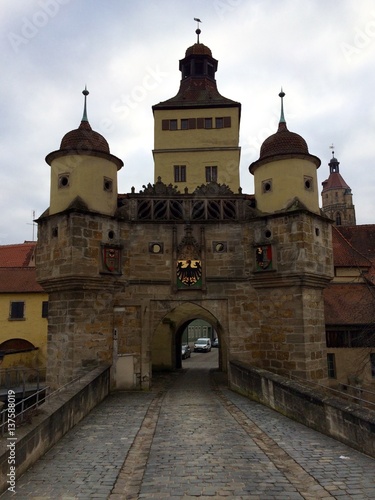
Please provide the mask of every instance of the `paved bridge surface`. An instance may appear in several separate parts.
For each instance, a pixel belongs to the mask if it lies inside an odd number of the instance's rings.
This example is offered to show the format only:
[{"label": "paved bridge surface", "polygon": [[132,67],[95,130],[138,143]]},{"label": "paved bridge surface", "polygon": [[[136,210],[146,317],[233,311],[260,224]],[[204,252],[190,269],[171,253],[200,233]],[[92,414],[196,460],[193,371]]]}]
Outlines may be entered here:
[{"label": "paved bridge surface", "polygon": [[[177,500],[193,498],[212,499],[228,498],[233,499],[358,499],[375,498],[375,460],[228,390],[219,373],[209,369],[217,364],[217,350],[207,354],[194,354],[183,363],[183,371],[166,377],[159,377],[152,392],[125,392],[112,394],[71,431],[17,481],[16,497],[23,499],[108,499],[112,500],[137,499]],[[14,496],[7,492],[2,495],[2,500]]]}]

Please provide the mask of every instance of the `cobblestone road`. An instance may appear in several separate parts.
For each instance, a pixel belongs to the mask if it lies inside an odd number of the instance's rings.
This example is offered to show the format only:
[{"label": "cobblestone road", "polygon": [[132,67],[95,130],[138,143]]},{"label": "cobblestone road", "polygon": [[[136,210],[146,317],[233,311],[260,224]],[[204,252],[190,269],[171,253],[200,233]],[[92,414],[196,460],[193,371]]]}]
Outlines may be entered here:
[{"label": "cobblestone road", "polygon": [[217,385],[211,385],[210,368],[217,363],[217,350],[209,354],[193,354],[192,358],[183,362],[183,371],[168,378],[160,378],[152,393],[114,393],[93,411],[25,474],[17,480],[17,492],[15,496],[7,492],[1,496],[2,500],[13,497],[43,500],[52,499],[68,500],[73,499],[147,499],[170,500],[195,498],[208,499],[216,498],[277,500],[298,499],[375,499],[375,461],[338,442],[309,429],[226,389],[218,374],[214,377]]}]

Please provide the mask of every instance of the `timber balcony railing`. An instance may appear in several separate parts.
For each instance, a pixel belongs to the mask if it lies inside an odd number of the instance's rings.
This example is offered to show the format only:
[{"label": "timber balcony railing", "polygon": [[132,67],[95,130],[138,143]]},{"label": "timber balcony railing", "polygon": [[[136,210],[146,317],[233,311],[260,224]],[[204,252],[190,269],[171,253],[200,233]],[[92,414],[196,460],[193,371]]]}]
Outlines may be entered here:
[{"label": "timber balcony railing", "polygon": [[119,195],[117,216],[126,220],[141,222],[155,221],[176,222],[204,221],[211,222],[225,222],[247,220],[256,216],[255,201],[254,196],[233,193],[228,186],[215,183],[210,183],[197,188],[193,193],[184,192],[184,194],[180,193],[174,185],[167,186],[159,180],[155,185],[144,186],[144,190],[138,193],[133,192],[126,195]]}]

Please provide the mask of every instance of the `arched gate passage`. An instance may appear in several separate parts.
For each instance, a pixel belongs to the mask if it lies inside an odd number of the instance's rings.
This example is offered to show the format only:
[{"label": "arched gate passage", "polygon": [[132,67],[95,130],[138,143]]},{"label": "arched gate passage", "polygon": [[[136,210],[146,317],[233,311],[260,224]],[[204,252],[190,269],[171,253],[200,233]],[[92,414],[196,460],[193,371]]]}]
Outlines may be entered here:
[{"label": "arched gate passage", "polygon": [[151,358],[153,371],[166,370],[172,370],[181,368],[181,340],[183,331],[190,322],[196,319],[201,319],[209,323],[216,332],[219,338],[220,345],[219,360],[219,369],[223,371],[227,371],[227,335],[221,321],[213,312],[199,304],[191,302],[183,302],[178,305],[169,311],[156,326],[153,333],[151,345]]}]

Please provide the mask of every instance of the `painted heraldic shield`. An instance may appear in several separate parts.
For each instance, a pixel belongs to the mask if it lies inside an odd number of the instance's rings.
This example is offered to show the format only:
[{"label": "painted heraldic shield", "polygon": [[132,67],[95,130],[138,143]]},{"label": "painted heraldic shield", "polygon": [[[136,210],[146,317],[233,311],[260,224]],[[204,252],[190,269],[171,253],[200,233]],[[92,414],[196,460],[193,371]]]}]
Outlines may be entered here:
[{"label": "painted heraldic shield", "polygon": [[202,273],[201,260],[177,260],[177,272],[176,270],[177,277],[177,283],[180,288],[184,286],[191,287],[200,285],[201,281]]}]

